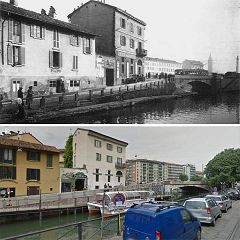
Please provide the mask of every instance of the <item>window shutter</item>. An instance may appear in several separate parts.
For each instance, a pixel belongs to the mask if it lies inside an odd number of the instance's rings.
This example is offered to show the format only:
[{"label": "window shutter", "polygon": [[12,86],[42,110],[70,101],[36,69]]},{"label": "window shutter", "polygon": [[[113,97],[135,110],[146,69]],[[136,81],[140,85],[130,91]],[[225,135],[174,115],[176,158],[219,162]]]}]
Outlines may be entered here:
[{"label": "window shutter", "polygon": [[31,25],[30,28],[30,36],[33,37],[34,37],[34,25]]},{"label": "window shutter", "polygon": [[40,181],[40,169],[37,169],[37,180]]},{"label": "window shutter", "polygon": [[83,52],[85,55],[86,52],[86,48],[85,50],[86,44],[86,38],[83,38]]},{"label": "window shutter", "polygon": [[20,49],[20,54],[21,58],[20,61],[21,65],[25,65],[25,49],[26,48],[22,47]]},{"label": "window shutter", "polygon": [[57,37],[57,48],[61,47],[60,46],[59,41],[60,43],[60,38],[59,33],[60,32],[56,31]]},{"label": "window shutter", "polygon": [[25,24],[23,23],[21,23],[21,43],[25,43]]},{"label": "window shutter", "polygon": [[28,181],[30,178],[30,169],[27,169],[27,173],[26,180]]},{"label": "window shutter", "polygon": [[70,45],[73,45],[73,37],[74,36],[70,35]]},{"label": "window shutter", "polygon": [[73,56],[73,68],[71,69],[75,69],[75,56]]},{"label": "window shutter", "polygon": [[93,52],[93,39],[90,39],[90,47],[89,51],[90,49],[90,54],[94,53]]},{"label": "window shutter", "polygon": [[63,66],[63,55],[64,54],[60,53],[60,68],[64,67]]},{"label": "window shutter", "polygon": [[12,41],[13,39],[13,20],[9,19],[8,24],[8,41]]},{"label": "window shutter", "polygon": [[52,68],[53,66],[53,51],[49,51],[49,67]]},{"label": "window shutter", "polygon": [[12,179],[16,180],[16,167],[12,167]]},{"label": "window shutter", "polygon": [[42,27],[42,39],[45,39],[45,34],[46,28],[44,27]]},{"label": "window shutter", "polygon": [[78,69],[78,56],[76,56],[76,69]]},{"label": "window shutter", "polygon": [[13,46],[8,46],[7,49],[7,57],[8,65],[12,65],[13,63]]}]

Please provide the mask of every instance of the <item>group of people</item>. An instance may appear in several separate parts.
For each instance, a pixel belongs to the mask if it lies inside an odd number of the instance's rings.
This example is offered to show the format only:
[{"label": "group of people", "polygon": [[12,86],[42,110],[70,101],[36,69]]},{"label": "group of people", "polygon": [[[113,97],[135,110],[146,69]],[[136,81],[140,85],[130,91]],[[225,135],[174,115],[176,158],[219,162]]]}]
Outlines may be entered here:
[{"label": "group of people", "polygon": [[[17,93],[18,93],[17,100],[18,109],[17,118],[22,119],[26,118],[25,117],[24,101],[23,97],[24,98],[23,88],[21,87],[20,87]],[[26,105],[28,109],[31,109],[31,105],[33,100],[33,90],[31,85],[28,89],[26,96]]]}]

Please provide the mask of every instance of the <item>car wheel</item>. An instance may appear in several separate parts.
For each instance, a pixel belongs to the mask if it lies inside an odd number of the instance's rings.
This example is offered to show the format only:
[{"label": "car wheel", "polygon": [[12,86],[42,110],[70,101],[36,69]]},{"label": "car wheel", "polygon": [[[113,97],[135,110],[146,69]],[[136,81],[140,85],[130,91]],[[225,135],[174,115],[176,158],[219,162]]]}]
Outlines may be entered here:
[{"label": "car wheel", "polygon": [[215,227],[216,223],[216,222],[215,218],[214,218],[211,224],[211,226]]},{"label": "car wheel", "polygon": [[196,236],[194,240],[201,240],[201,229],[199,228],[196,234]]},{"label": "car wheel", "polygon": [[227,213],[228,209],[226,205],[225,213]]}]

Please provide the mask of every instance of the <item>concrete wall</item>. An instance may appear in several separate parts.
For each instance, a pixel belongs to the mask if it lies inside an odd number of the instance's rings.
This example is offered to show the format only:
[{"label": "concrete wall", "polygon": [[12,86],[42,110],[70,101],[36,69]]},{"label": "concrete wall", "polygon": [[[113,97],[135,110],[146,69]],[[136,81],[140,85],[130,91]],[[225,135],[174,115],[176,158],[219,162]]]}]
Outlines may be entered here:
[{"label": "concrete wall", "polygon": [[[110,141],[107,141],[102,138],[93,137],[88,135],[88,131],[81,130],[77,130],[73,138],[73,147],[74,163],[75,161],[74,168],[82,168],[84,164],[86,165],[88,180],[88,190],[94,190],[95,186],[99,186],[100,189],[103,188],[105,183],[112,186],[125,185],[125,169],[118,169],[114,166],[117,161],[117,157],[122,158],[122,162],[125,163],[126,161],[126,147],[117,144]],[[118,182],[116,175],[117,171],[121,171],[123,173],[123,177],[121,178],[121,182]],[[95,140],[98,140],[102,142],[102,148],[95,148]],[[99,169],[99,171],[102,175],[99,176],[99,182],[96,182],[96,169]],[[113,145],[113,150],[111,151],[107,150],[106,146],[107,142]],[[111,178],[111,182],[108,182],[107,175],[109,169],[113,175]],[[100,153],[102,157],[101,161],[96,161],[96,153]],[[112,163],[107,162],[107,155],[114,157]],[[117,146],[122,147],[122,153],[117,153]]]},{"label": "concrete wall", "polygon": [[[27,187],[31,186],[32,187],[40,187],[42,193],[58,193],[59,191],[59,154],[53,154],[53,168],[47,168],[47,152],[41,152],[41,158],[39,162],[35,161],[27,161],[27,154],[26,150],[21,152],[17,152],[16,157],[16,180],[0,180],[0,188],[15,188],[15,192],[16,196],[27,196]],[[30,181],[26,180],[27,168],[40,169],[40,181]],[[52,188],[52,191],[49,189]]]},{"label": "concrete wall", "polygon": [[[72,46],[70,43],[70,37],[73,33],[70,31],[59,30],[60,36],[60,52],[63,53],[63,67],[59,69],[54,69],[49,67],[49,51],[53,49],[53,27],[46,27],[45,40],[34,38],[30,36],[30,25],[35,23],[27,22],[28,21],[23,22],[25,26],[25,43],[21,44],[21,46],[25,47],[25,66],[12,66],[7,64],[8,25],[8,21],[5,21],[3,30],[4,38],[4,62],[5,64],[0,67],[0,92],[6,96],[7,92],[8,97],[12,98],[16,97],[16,92],[13,92],[12,79],[20,81],[24,91],[27,91],[29,85],[33,85],[35,80],[38,85],[33,87],[33,91],[42,94],[57,91],[53,88],[49,88],[49,80],[55,80],[63,77],[65,84],[65,89],[72,91],[80,90],[82,88],[91,88],[103,84],[96,80],[96,66],[95,43],[94,39],[92,39],[92,54],[83,54],[83,35],[80,39],[80,47]],[[80,80],[80,88],[76,89],[71,89],[69,80]],[[78,56],[78,71],[72,70],[73,66],[73,56]]]}]

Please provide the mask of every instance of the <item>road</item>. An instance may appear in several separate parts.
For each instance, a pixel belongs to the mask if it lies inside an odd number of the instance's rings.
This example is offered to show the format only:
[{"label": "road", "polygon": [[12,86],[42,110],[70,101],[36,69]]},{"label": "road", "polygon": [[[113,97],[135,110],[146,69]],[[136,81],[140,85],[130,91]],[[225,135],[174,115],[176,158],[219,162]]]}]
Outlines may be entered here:
[{"label": "road", "polygon": [[206,225],[202,225],[202,240],[240,240],[240,201],[236,201],[238,202],[233,202],[233,208],[228,211],[227,213],[223,213],[222,218],[219,218],[216,222],[216,226],[214,227]]}]

